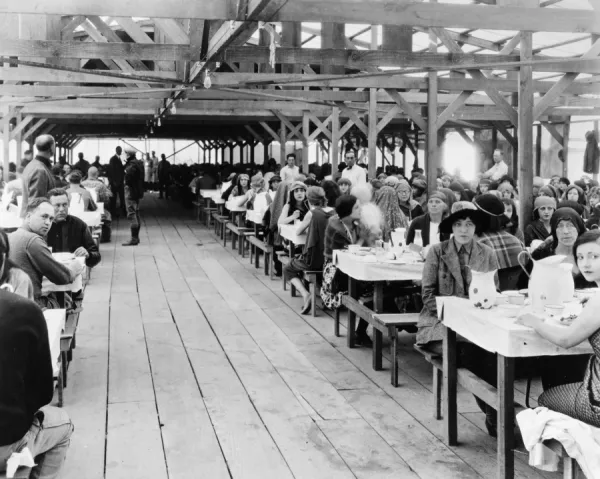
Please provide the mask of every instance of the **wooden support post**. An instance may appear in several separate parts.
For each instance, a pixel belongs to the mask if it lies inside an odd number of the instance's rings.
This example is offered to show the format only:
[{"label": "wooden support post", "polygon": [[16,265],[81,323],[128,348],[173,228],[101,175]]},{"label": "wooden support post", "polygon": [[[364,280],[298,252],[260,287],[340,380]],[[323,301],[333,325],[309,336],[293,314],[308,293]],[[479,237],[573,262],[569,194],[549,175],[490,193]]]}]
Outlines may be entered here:
[{"label": "wooden support post", "polygon": [[[15,163],[17,164],[21,162],[20,161],[22,157],[22,130],[20,130],[15,136],[13,131],[13,138],[15,139],[16,143],[16,159]],[[17,126],[20,125],[23,120],[23,117],[20,111],[18,114],[17,112]]]},{"label": "wooden support post", "polygon": [[[321,22],[321,48],[345,49],[346,44],[345,29],[345,25],[337,23]],[[323,64],[322,67],[321,72],[326,75],[335,75],[339,74],[343,75],[345,72],[344,66],[333,66],[329,64]]]},{"label": "wooden support post", "polygon": [[329,162],[331,163],[332,175],[336,173],[338,169],[339,153],[339,115],[340,111],[338,107],[333,107],[332,112],[332,137],[330,151],[330,155]]},{"label": "wooden support post", "polygon": [[427,177],[428,191],[435,191],[437,188],[437,168],[441,165],[439,164],[438,145],[437,114],[437,101],[438,79],[436,71],[428,73],[428,110],[427,129],[426,146],[425,169]]},{"label": "wooden support post", "polygon": [[304,110],[302,124],[303,138],[302,142],[303,146],[302,153],[302,172],[306,175],[308,175],[309,167],[309,142],[308,140],[310,133],[309,112],[305,111]]},{"label": "wooden support post", "polygon": [[563,128],[563,157],[564,161],[563,166],[563,177],[568,178],[568,169],[569,149],[570,127],[570,120],[571,120],[570,116],[565,118],[565,122]]},{"label": "wooden support post", "polygon": [[[518,162],[519,168],[518,187],[520,194],[520,209],[519,213],[521,230],[522,232],[532,219],[533,207],[533,119],[534,94],[532,72],[532,66],[521,66],[519,72],[518,113]],[[521,35],[520,46],[520,57],[522,62],[530,62],[532,58],[532,33],[523,31]]]},{"label": "wooden support post", "polygon": [[541,149],[542,129],[542,125],[538,124],[536,127],[536,138],[535,147],[536,151],[535,158],[536,163],[535,164],[534,175],[539,176],[541,172],[541,155],[542,147]]},{"label": "wooden support post", "polygon": [[284,166],[286,161],[286,142],[287,140],[286,127],[283,121],[281,121],[280,128],[280,163],[283,167]]},{"label": "wooden support post", "polygon": [[[282,22],[281,42],[283,47],[296,47],[300,48],[302,45],[302,26],[301,22]],[[298,74],[302,73],[302,65],[298,63],[286,64],[281,65],[281,73],[293,73]],[[298,87],[293,87],[293,89],[298,89]]]},{"label": "wooden support post", "polygon": [[[595,137],[597,141],[600,139],[600,133],[599,126],[600,122],[597,120],[596,119],[593,123],[594,127]],[[593,173],[593,180],[597,181],[598,179],[598,173]]]},{"label": "wooden support post", "polygon": [[10,133],[9,129],[10,125],[11,114],[8,114],[2,119],[3,123],[3,134],[2,138],[3,146],[3,175],[4,181],[8,181],[9,163],[9,153],[10,137]]},{"label": "wooden support post", "polygon": [[371,88],[369,91],[369,111],[368,134],[368,175],[370,179],[375,178],[377,166],[377,159],[376,155],[377,149],[377,93],[376,89]]}]

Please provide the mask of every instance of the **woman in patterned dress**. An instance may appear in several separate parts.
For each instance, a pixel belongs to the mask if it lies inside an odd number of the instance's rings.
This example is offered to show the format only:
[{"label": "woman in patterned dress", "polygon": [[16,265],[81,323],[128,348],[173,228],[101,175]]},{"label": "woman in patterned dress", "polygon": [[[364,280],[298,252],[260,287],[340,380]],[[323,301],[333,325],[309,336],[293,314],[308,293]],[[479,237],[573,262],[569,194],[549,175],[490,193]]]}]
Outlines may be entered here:
[{"label": "woman in patterned dress", "polygon": [[[567,326],[556,324],[546,321],[543,316],[533,313],[527,313],[519,317],[520,323],[534,329],[538,334],[554,344],[567,349],[578,345],[588,339],[594,352],[589,361],[583,381],[557,386],[546,390],[538,399],[539,405],[569,416],[595,427],[600,427],[600,316],[597,312],[600,308],[600,292],[589,299],[585,305],[580,315]],[[578,267],[586,280],[594,282],[600,286],[600,231],[594,230],[580,236],[575,243],[573,249]]]}]

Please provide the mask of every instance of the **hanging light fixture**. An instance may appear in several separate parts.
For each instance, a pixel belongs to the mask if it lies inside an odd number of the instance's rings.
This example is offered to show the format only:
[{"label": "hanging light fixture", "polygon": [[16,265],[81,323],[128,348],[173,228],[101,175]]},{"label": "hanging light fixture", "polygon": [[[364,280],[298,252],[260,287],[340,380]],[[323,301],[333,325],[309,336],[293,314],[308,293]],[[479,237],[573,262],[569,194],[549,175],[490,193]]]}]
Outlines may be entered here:
[{"label": "hanging light fixture", "polygon": [[157,124],[158,127],[161,127],[161,119],[162,118],[158,117]]}]

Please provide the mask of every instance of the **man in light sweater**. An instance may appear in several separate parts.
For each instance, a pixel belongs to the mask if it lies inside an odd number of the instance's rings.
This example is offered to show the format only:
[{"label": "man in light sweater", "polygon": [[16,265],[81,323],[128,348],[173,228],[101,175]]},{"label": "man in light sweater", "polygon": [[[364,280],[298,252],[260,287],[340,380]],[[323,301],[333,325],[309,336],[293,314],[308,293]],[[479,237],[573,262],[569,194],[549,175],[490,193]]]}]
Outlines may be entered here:
[{"label": "man in light sweater", "polygon": [[78,262],[74,262],[68,267],[54,259],[47,245],[45,238],[50,229],[55,215],[54,208],[49,202],[47,198],[37,198],[29,202],[25,219],[22,226],[16,231],[9,235],[10,252],[9,257],[12,262],[28,274],[33,284],[35,301],[41,306],[48,307],[46,299],[42,297],[42,280],[45,276],[53,283],[59,285],[66,285],[72,283],[83,268]]},{"label": "man in light sweater", "polygon": [[493,157],[494,165],[490,169],[483,173],[483,178],[487,178],[494,182],[498,181],[504,176],[508,174],[508,165],[504,161],[504,157],[503,153],[500,149],[496,149],[493,153]]},{"label": "man in light sweater", "polygon": [[345,154],[345,163],[347,164],[347,168],[342,171],[342,178],[345,178],[351,181],[352,187],[354,187],[366,184],[366,170],[360,166],[356,162],[357,152],[354,148],[349,148]]},{"label": "man in light sweater", "polygon": [[286,165],[281,169],[280,174],[282,182],[286,182],[291,184],[296,178],[299,174],[299,169],[295,163],[296,159],[296,155],[293,153],[291,153],[286,156]]}]

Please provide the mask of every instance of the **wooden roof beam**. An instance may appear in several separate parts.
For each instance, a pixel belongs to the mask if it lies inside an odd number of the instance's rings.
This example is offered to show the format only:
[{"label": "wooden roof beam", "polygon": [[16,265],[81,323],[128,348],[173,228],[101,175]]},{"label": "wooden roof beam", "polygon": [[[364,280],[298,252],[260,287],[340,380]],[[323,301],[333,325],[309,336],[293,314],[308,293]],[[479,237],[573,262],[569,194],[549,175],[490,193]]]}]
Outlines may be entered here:
[{"label": "wooden roof beam", "polygon": [[255,0],[248,3],[248,9],[241,11],[230,8],[231,3],[220,0],[204,0],[200,2],[149,2],[145,0],[134,0],[126,2],[119,0],[105,0],[101,2],[94,0],[43,0],[4,0],[0,5],[0,13],[25,13],[71,15],[144,16],[166,18],[191,18],[256,21],[287,21],[355,23],[372,24],[400,24],[427,27],[449,27],[483,29],[572,32],[600,33],[600,14],[587,10],[561,9],[559,13],[553,9],[538,9],[533,20],[529,9],[516,6],[462,5],[438,3],[404,2],[391,3],[387,0],[371,0],[367,2],[350,2],[346,0],[308,0],[282,1],[275,11],[263,9],[265,0]]}]

